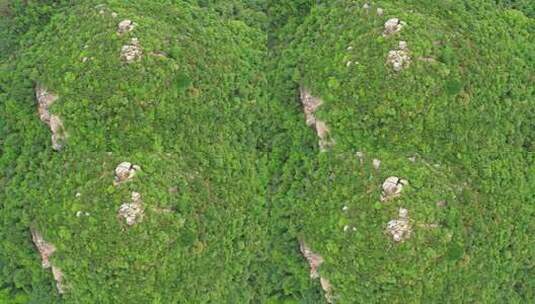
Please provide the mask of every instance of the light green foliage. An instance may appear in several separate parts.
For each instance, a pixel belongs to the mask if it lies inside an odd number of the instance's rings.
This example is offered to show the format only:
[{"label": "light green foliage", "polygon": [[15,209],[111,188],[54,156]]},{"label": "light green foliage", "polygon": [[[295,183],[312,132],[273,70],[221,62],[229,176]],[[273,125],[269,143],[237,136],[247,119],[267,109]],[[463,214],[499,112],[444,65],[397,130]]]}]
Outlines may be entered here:
[{"label": "light green foliage", "polygon": [[[333,284],[336,303],[525,303],[533,301],[533,230],[535,167],[535,110],[533,91],[533,14],[528,1],[377,1],[367,13],[361,1],[215,1],[211,0],[135,1],[10,1],[0,3],[0,86],[0,303],[325,303],[319,281],[310,279],[308,265],[299,252],[298,239],[303,239],[326,260],[318,271]],[[49,130],[37,117],[34,84],[41,83],[60,96],[50,110],[61,118],[69,135],[64,151],[52,151]],[[315,114],[329,126],[336,145],[329,152],[319,153],[316,135],[305,124],[297,91],[304,85],[325,102]],[[44,268],[30,238],[29,227],[36,226],[57,249],[51,261],[64,271],[68,292],[58,296],[50,270]],[[385,231],[387,222],[397,217],[399,207],[408,208],[414,233],[405,243],[395,244]],[[118,206],[129,201],[132,190],[140,193],[145,207],[144,221],[130,228],[117,218]],[[387,54],[402,40],[407,41],[412,61],[410,67],[396,74],[386,63]],[[380,203],[381,184],[389,176],[399,176],[410,181],[398,199]],[[114,169],[123,160],[142,166],[133,180],[113,187]],[[137,37],[144,53],[139,61],[127,64],[120,59],[121,47]],[[397,16],[408,24],[391,38],[381,36],[385,20]],[[127,18],[138,24],[129,34],[117,35],[117,24]],[[372,167],[373,158],[382,160],[379,170]],[[385,9],[384,17],[374,14],[377,6]],[[78,211],[89,212],[89,216],[76,217]],[[447,201],[447,207],[436,206],[438,201]]]}]

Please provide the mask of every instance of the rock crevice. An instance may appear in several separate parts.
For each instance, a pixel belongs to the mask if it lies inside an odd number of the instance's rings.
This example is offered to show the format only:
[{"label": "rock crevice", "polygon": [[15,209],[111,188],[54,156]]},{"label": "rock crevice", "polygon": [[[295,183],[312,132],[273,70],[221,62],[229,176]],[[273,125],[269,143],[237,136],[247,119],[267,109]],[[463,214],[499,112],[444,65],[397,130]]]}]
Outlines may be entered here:
[{"label": "rock crevice", "polygon": [[320,284],[325,293],[325,297],[328,303],[333,303],[334,299],[332,286],[329,280],[321,276],[318,271],[319,268],[324,261],[323,257],[318,254],[313,252],[310,248],[304,241],[300,240],[299,243],[301,252],[304,257],[307,261],[310,267],[310,279],[320,279]]},{"label": "rock crevice", "polygon": [[31,229],[32,240],[38,251],[41,257],[42,263],[42,267],[45,269],[51,268],[52,273],[54,278],[56,282],[56,287],[59,294],[63,294],[65,291],[65,286],[63,280],[63,273],[60,268],[56,267],[50,260],[50,258],[54,253],[56,251],[56,247],[52,244],[45,241],[42,235],[39,231],[32,227]]}]

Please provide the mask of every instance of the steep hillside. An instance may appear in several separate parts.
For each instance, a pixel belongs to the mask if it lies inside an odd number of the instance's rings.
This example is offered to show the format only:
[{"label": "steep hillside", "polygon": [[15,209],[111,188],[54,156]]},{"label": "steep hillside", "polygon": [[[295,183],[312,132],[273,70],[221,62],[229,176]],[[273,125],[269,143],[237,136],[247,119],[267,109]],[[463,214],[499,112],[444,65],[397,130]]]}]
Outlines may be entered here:
[{"label": "steep hillside", "polygon": [[[12,286],[29,294],[29,299],[43,303],[52,302],[53,282],[48,270],[42,270],[28,235],[28,226],[38,230],[56,249],[51,263],[63,272],[64,300],[85,303],[147,303],[195,300],[199,302],[248,302],[262,296],[255,270],[265,251],[264,174],[261,155],[256,151],[256,139],[263,116],[255,105],[265,101],[262,57],[265,51],[265,35],[239,21],[223,20],[209,11],[187,3],[159,4],[149,1],[132,4],[111,3],[105,6],[86,1],[56,12],[14,63],[4,65],[2,116],[5,138],[2,151],[2,243],[2,285]],[[39,120],[34,98],[44,90],[56,100],[46,109],[62,123],[62,142],[57,152],[47,125]],[[122,204],[129,203],[133,192],[140,193],[144,211],[143,221],[130,227],[119,217]],[[133,181],[114,186],[114,169],[125,160],[141,167]],[[131,20],[128,27],[118,26],[123,20]]]},{"label": "steep hillside", "polygon": [[223,1],[201,0],[146,1],[33,1],[0,0],[0,177],[0,303],[340,303],[427,302],[527,303],[535,299],[532,235],[535,198],[535,132],[533,10],[527,1],[376,1]]},{"label": "steep hillside", "polygon": [[[380,2],[370,5],[357,4],[353,1],[330,1],[314,6],[298,25],[291,24],[283,32],[294,33],[279,67],[283,82],[293,81],[295,89],[301,85],[322,102],[314,112],[316,123],[311,126],[318,133],[320,145],[324,136],[335,145],[326,153],[302,168],[306,181],[297,183],[301,188],[291,196],[280,190],[282,205],[299,198],[291,224],[325,261],[319,273],[330,280],[335,298],[341,303],[416,301],[429,302],[525,302],[533,298],[529,277],[534,274],[530,261],[535,253],[528,242],[534,203],[533,190],[534,170],[533,143],[535,106],[533,96],[533,47],[531,31],[535,23],[517,11],[504,10],[476,1],[464,3],[452,1],[430,5],[426,1]],[[387,222],[398,217],[399,208],[408,209],[413,236],[401,245],[392,244],[383,233],[388,233]],[[380,203],[381,184],[390,176],[401,177],[409,181],[399,198],[387,203]]]}]

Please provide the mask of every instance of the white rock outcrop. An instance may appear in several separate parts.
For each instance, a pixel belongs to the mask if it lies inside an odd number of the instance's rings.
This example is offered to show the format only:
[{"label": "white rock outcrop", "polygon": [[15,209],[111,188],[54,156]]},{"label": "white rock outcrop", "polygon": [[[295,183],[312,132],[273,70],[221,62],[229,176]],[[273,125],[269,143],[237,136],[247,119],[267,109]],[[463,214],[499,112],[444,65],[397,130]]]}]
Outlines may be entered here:
[{"label": "white rock outcrop", "polygon": [[41,121],[48,125],[52,133],[51,138],[53,150],[60,151],[64,147],[67,136],[66,132],[61,119],[57,115],[50,113],[49,109],[52,105],[58,98],[58,96],[49,91],[42,85],[38,84],[35,89],[36,99],[37,99],[38,113]]},{"label": "white rock outcrop", "polygon": [[130,203],[123,203],[120,207],[118,211],[118,216],[125,221],[127,225],[131,226],[138,223],[142,221],[144,213],[143,203],[141,199],[141,195],[137,192],[132,192],[131,201]]},{"label": "white rock outcrop", "polygon": [[307,244],[302,241],[300,241],[300,250],[302,254],[305,258],[309,264],[310,268],[310,277],[313,279],[319,278],[319,274],[318,269],[324,261],[323,257],[318,254],[314,253]]},{"label": "white rock outcrop", "polygon": [[389,51],[387,59],[387,64],[391,65],[394,71],[398,72],[409,67],[411,63],[411,58],[409,54],[409,50],[406,41],[400,41],[398,49]]},{"label": "white rock outcrop", "polygon": [[310,127],[314,129],[319,139],[319,146],[321,151],[325,151],[331,147],[335,144],[334,140],[330,136],[330,130],[326,123],[320,120],[315,117],[315,113],[319,107],[323,104],[322,100],[312,95],[309,90],[302,88],[300,90],[300,99],[303,106],[303,110],[305,115],[306,124]]},{"label": "white rock outcrop", "polygon": [[333,289],[328,279],[324,278],[319,275],[318,269],[324,261],[323,257],[318,254],[313,252],[310,248],[304,241],[300,240],[299,243],[300,247],[300,251],[307,261],[310,267],[310,279],[320,279],[321,286],[325,293],[325,297],[328,303],[333,303],[334,298],[333,295]]},{"label": "white rock outcrop", "polygon": [[136,25],[133,21],[126,19],[118,23],[117,34],[121,35],[131,31],[136,27]]},{"label": "white rock outcrop", "polygon": [[130,180],[135,176],[137,171],[141,170],[141,168],[137,165],[135,165],[129,162],[122,162],[117,166],[115,170],[115,174],[114,185],[118,185],[122,183]]},{"label": "white rock outcrop", "polygon": [[401,31],[401,30],[406,24],[406,23],[397,18],[393,18],[389,19],[385,22],[384,27],[383,36],[386,37],[390,36]]},{"label": "white rock outcrop", "polygon": [[131,63],[140,59],[143,53],[138,39],[136,38],[132,38],[129,44],[125,45],[121,48],[121,59],[127,63]]},{"label": "white rock outcrop", "polygon": [[383,182],[382,187],[382,192],[380,198],[381,202],[385,202],[400,196],[404,186],[408,185],[408,181],[395,176],[390,176],[392,177],[389,177]]},{"label": "white rock outcrop", "polygon": [[400,218],[389,221],[387,225],[387,233],[391,235],[392,239],[396,242],[402,242],[410,238],[412,231],[410,221],[408,214],[408,210],[404,208],[400,208],[398,216]]},{"label": "white rock outcrop", "polygon": [[63,294],[65,291],[65,286],[63,280],[63,274],[60,268],[54,266],[50,260],[50,258],[56,250],[55,246],[45,241],[41,233],[32,227],[31,230],[32,240],[38,251],[41,257],[42,267],[45,269],[51,268],[52,273],[54,278],[56,282],[56,287],[59,294]]}]

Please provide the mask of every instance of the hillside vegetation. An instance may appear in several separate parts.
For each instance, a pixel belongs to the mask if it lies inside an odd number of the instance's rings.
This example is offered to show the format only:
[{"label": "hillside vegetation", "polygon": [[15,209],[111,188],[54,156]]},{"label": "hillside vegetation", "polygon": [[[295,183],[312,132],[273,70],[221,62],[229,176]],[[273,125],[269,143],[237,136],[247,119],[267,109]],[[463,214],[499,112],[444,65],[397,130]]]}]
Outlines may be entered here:
[{"label": "hillside vegetation", "polygon": [[[535,202],[535,129],[533,7],[529,1],[376,1],[173,0],[169,1],[0,1],[0,303],[492,303],[529,303],[535,299],[533,238]],[[43,108],[44,96],[53,101]]]}]

